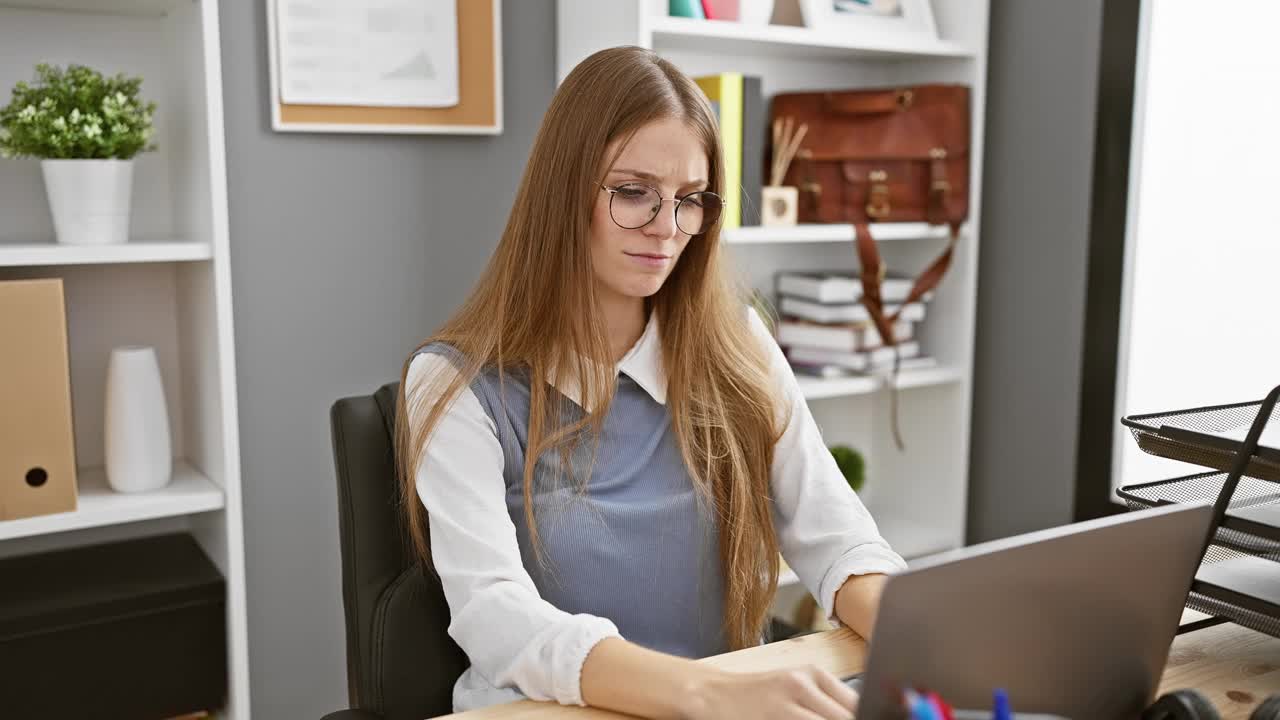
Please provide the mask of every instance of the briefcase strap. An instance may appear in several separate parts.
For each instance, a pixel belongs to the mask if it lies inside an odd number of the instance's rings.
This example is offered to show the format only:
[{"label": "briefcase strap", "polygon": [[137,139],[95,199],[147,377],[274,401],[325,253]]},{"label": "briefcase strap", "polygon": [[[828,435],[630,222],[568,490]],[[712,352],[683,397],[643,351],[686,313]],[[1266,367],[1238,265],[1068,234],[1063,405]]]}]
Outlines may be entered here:
[{"label": "briefcase strap", "polygon": [[906,448],[901,436],[898,418],[897,378],[899,373],[900,359],[892,327],[908,304],[918,301],[927,293],[937,286],[949,267],[959,234],[959,222],[951,222],[949,238],[946,248],[916,279],[907,297],[891,317],[886,316],[880,287],[887,271],[867,223],[855,223],[855,240],[861,268],[862,300],[885,347],[894,347],[894,364],[889,383],[891,399],[891,424],[895,443],[899,450]]},{"label": "briefcase strap", "polygon": [[886,271],[875,241],[866,222],[854,224],[857,250],[861,268],[862,300],[885,346],[892,346],[898,344],[893,335],[892,326],[908,304],[918,301],[928,292],[937,286],[949,267],[959,232],[959,223],[951,223],[949,239],[946,248],[916,279],[906,299],[890,318],[885,315],[881,287]]}]

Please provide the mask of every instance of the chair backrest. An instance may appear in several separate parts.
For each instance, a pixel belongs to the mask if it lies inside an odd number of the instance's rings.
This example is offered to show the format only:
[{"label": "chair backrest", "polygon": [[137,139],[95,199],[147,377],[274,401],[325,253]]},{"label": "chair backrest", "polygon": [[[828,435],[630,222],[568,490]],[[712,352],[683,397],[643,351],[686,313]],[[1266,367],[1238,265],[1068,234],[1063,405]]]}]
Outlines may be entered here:
[{"label": "chair backrest", "polygon": [[345,398],[332,404],[331,425],[337,480],[349,696],[352,708],[378,713],[391,720],[417,720],[451,712],[453,684],[469,664],[465,655],[448,635],[449,613],[438,578],[415,559],[409,546],[400,509],[393,440],[398,384],[383,385],[374,395]]}]

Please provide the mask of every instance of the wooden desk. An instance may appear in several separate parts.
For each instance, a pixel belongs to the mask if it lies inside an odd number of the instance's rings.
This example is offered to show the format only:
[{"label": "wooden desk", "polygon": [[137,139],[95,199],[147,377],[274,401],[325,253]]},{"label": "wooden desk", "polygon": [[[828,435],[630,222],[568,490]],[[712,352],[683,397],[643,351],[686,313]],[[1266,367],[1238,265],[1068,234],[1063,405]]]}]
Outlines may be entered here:
[{"label": "wooden desk", "polygon": [[[1280,640],[1231,624],[1226,624],[1181,636],[1174,640],[1160,692],[1189,687],[1198,689],[1210,699],[1226,720],[1247,720],[1254,707],[1270,694],[1280,692]],[[734,671],[761,671],[813,664],[844,678],[864,669],[866,644],[849,630],[839,629],[705,659],[706,663]],[[447,716],[454,720],[617,720],[625,716],[601,710],[522,701]]]},{"label": "wooden desk", "polygon": [[1256,705],[1272,694],[1280,693],[1280,640],[1230,623],[1178,636],[1174,641],[1161,685],[1161,693],[1181,688],[1195,688],[1209,698],[1225,720],[1247,720]]}]

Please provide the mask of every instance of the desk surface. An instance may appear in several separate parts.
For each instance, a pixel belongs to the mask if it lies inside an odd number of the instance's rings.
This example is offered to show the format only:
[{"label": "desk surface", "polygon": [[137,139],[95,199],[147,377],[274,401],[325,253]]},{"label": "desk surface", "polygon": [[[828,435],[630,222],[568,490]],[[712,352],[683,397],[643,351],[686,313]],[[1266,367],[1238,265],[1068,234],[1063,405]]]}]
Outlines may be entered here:
[{"label": "desk surface", "polygon": [[[1210,698],[1225,720],[1247,720],[1254,707],[1271,693],[1280,692],[1280,640],[1231,624],[1225,624],[1178,637],[1173,644],[1160,693],[1193,686]],[[842,677],[862,671],[866,654],[866,644],[849,630],[839,629],[705,659],[707,663],[733,671],[762,671],[812,663]],[[626,716],[600,710],[523,701],[447,716],[455,720],[615,720]]]}]

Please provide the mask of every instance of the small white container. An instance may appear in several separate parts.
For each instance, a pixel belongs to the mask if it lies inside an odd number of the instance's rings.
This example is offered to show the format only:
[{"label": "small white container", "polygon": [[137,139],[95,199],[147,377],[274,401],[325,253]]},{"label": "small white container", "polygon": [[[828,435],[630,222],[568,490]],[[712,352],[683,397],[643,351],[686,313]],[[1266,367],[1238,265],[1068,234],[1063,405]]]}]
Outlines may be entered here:
[{"label": "small white container", "polygon": [[58,243],[76,245],[101,245],[127,242],[128,236],[133,167],[133,160],[97,159],[55,159],[40,161]]},{"label": "small white container", "polygon": [[154,347],[127,346],[113,349],[109,360],[106,385],[104,436],[107,481],[114,491],[125,493],[143,492],[157,490],[167,485],[172,477],[171,438],[163,386]]},{"label": "small white container", "polygon": [[770,23],[774,8],[775,0],[740,0],[739,9],[739,23],[749,25],[766,25]]},{"label": "small white container", "polygon": [[797,224],[798,210],[798,188],[793,186],[763,186],[762,190],[761,205],[761,226],[791,226]]}]

